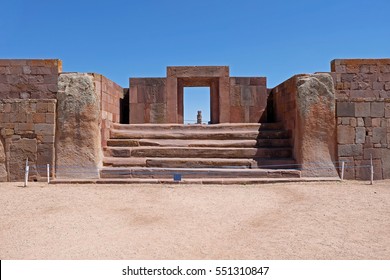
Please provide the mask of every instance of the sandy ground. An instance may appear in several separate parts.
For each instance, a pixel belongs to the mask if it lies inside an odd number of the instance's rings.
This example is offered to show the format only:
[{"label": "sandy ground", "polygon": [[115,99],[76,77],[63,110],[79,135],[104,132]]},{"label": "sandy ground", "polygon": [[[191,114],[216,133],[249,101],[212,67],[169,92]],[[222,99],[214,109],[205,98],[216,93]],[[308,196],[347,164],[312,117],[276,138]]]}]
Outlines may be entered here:
[{"label": "sandy ground", "polygon": [[0,259],[390,259],[390,181],[378,181],[372,187],[365,182],[278,184],[241,186],[163,185],[50,185],[43,183],[31,183],[29,187],[22,188],[20,183],[0,183]]}]

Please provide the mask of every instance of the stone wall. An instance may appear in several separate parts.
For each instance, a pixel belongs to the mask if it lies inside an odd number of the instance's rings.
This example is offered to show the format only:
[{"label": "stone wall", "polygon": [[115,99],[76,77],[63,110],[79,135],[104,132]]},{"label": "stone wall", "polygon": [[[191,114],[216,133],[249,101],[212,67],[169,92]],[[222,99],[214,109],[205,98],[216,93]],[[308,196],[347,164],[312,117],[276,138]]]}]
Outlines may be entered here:
[{"label": "stone wall", "polygon": [[130,120],[130,124],[145,123],[183,123],[184,115],[183,101],[184,87],[210,87],[210,113],[211,123],[256,123],[260,121],[266,121],[266,108],[268,95],[266,85],[266,78],[262,77],[229,77],[229,67],[225,66],[212,66],[186,67],[183,66],[179,67],[167,67],[167,78],[131,78],[129,94]]},{"label": "stone wall", "polygon": [[345,178],[350,179],[362,179],[366,180],[370,178],[370,169],[366,167],[370,164],[371,155],[373,159],[375,179],[386,179],[390,178],[390,59],[339,59],[331,61],[331,69],[335,81],[337,104],[338,155],[340,160],[346,161],[346,169]]},{"label": "stone wall", "polygon": [[[16,99],[0,99],[0,129],[1,133],[0,156],[0,180],[6,180],[15,181],[24,179],[24,169],[26,158],[28,158],[30,167],[30,179],[35,179],[39,180],[42,177],[46,177],[46,164],[54,165],[54,136],[55,128],[56,100],[50,99],[32,99],[28,100]],[[4,168],[6,171],[6,178],[4,175]]]},{"label": "stone wall", "polygon": [[112,81],[102,75],[93,73],[92,75],[94,79],[94,85],[96,93],[100,95],[101,105],[100,109],[101,111],[101,125],[102,147],[105,147],[107,142],[110,136],[110,131],[113,123],[120,123],[120,101],[124,96],[124,89]]},{"label": "stone wall", "polygon": [[10,59],[0,59],[0,93],[1,99],[55,99],[57,91],[57,81],[58,75],[62,70],[62,61],[50,59],[44,60]]},{"label": "stone wall", "polygon": [[266,77],[230,77],[230,123],[254,123],[263,122],[267,120],[266,112],[267,100],[268,97],[266,85]]},{"label": "stone wall", "polygon": [[130,109],[130,123],[136,124],[139,123],[167,123],[167,109],[166,86],[166,78],[131,78],[130,81],[129,95]]}]

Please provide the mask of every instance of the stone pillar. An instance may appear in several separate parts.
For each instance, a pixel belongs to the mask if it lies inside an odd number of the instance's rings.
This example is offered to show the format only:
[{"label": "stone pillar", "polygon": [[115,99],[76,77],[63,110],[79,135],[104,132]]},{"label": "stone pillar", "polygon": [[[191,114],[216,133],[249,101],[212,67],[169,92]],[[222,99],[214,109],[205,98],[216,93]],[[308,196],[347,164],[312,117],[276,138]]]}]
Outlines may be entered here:
[{"label": "stone pillar", "polygon": [[336,128],[335,105],[335,95],[334,86],[332,78],[329,74],[314,74],[314,75],[298,77],[296,85],[297,89],[296,104],[297,108],[296,117],[296,130],[294,133],[294,148],[297,162],[301,164],[303,169],[302,174],[303,177],[337,177],[338,173],[333,162],[337,160],[336,153]]},{"label": "stone pillar", "polygon": [[170,77],[168,74],[167,79],[166,93],[167,99],[167,123],[178,123],[178,109],[177,107],[178,101],[177,97],[178,93],[177,77]]},{"label": "stone pillar", "polygon": [[101,133],[100,126],[101,122],[100,107],[101,102],[100,96],[96,91],[94,85],[94,78],[91,74],[71,73],[61,74],[59,78],[59,89],[57,97],[58,102],[57,111],[56,141],[56,174],[57,178],[98,178],[102,160],[101,139]]}]

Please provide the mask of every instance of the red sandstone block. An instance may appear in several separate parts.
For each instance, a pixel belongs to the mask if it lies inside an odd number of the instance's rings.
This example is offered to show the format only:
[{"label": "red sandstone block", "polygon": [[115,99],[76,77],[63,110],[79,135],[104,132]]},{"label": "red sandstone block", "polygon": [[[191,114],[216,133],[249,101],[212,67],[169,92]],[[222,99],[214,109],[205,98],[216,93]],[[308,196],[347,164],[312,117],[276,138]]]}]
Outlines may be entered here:
[{"label": "red sandstone block", "polygon": [[250,80],[250,85],[262,86],[266,87],[266,77],[251,77]]},{"label": "red sandstone block", "polygon": [[[371,171],[369,167],[367,167],[371,165],[369,160],[355,160],[355,165],[356,179],[365,180],[369,180],[371,176]],[[382,165],[381,160],[377,159],[373,160],[374,172],[374,180],[381,180],[382,178]]]},{"label": "red sandstone block", "polygon": [[51,124],[42,123],[44,124],[39,123],[41,124],[34,124],[34,130],[37,135],[54,135],[54,126],[55,125]]},{"label": "red sandstone block", "polygon": [[47,85],[48,92],[49,91],[53,93],[56,93],[58,91],[58,87],[57,84],[51,84]]},{"label": "red sandstone block", "polygon": [[380,75],[379,74],[378,80],[382,82],[386,82],[390,81],[390,73],[384,73]]},{"label": "red sandstone block", "polygon": [[339,144],[353,144],[355,141],[355,130],[353,127],[349,126],[339,125],[337,128],[337,139]]},{"label": "red sandstone block", "polygon": [[20,134],[27,131],[33,131],[34,129],[34,124],[32,123],[17,123],[15,126],[15,132],[19,134]]},{"label": "red sandstone block", "polygon": [[46,67],[41,67],[31,66],[31,74],[42,74],[49,75],[53,74],[50,68]]},{"label": "red sandstone block", "polygon": [[241,123],[245,122],[245,116],[244,107],[240,106],[233,106],[231,107],[230,108],[230,122],[235,123]]},{"label": "red sandstone block", "polygon": [[54,113],[55,112],[56,104],[54,103],[47,103],[47,112],[52,113]]},{"label": "red sandstone block", "polygon": [[383,73],[390,73],[390,61],[389,64],[383,65],[379,65],[380,72]]},{"label": "red sandstone block", "polygon": [[36,123],[45,123],[46,121],[46,117],[45,113],[34,113],[33,116],[33,122]]},{"label": "red sandstone block", "polygon": [[58,80],[58,75],[42,75],[42,76],[44,80],[42,81],[46,84],[57,84]]},{"label": "red sandstone block", "polygon": [[4,113],[0,113],[0,128],[2,123],[6,123],[10,121],[9,120],[8,114]]},{"label": "red sandstone block", "polygon": [[46,113],[48,109],[47,103],[42,102],[38,102],[36,106],[36,111],[39,113]]},{"label": "red sandstone block", "polygon": [[55,122],[55,114],[53,113],[46,113],[45,116],[45,122],[47,123],[54,124]]},{"label": "red sandstone block", "polygon": [[[11,88],[9,84],[4,83],[0,83],[0,94],[5,95],[3,94],[8,94],[11,90]],[[3,99],[3,96],[2,97]]]},{"label": "red sandstone block", "polygon": [[145,104],[141,103],[134,103],[130,104],[130,123],[135,124],[139,123],[140,124],[145,122],[144,119]]},{"label": "red sandstone block", "polygon": [[379,91],[369,90],[351,90],[350,93],[350,98],[379,98]]},{"label": "red sandstone block", "polygon": [[27,76],[28,82],[28,83],[33,84],[43,84],[44,82],[44,76],[42,75],[29,75]]}]

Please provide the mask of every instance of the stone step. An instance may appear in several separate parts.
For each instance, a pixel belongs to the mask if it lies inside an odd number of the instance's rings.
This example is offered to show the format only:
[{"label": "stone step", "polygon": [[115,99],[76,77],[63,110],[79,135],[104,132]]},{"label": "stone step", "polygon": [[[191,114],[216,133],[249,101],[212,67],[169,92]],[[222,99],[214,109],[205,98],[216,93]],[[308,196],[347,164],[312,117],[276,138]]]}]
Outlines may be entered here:
[{"label": "stone step", "polygon": [[238,130],[230,131],[226,130],[208,131],[184,131],[180,130],[176,131],[152,130],[123,130],[111,129],[111,139],[132,139],[130,140],[139,139],[186,139],[209,140],[243,140],[266,139],[289,139],[289,132],[282,130],[270,130],[258,131]]},{"label": "stone step", "polygon": [[149,167],[172,168],[238,168],[236,167],[245,168],[255,168],[260,167],[268,169],[298,169],[298,167],[293,159],[266,159],[262,158],[246,159],[237,159],[215,158],[129,158],[105,157],[103,160],[103,166],[120,167]]},{"label": "stone step", "polygon": [[290,147],[290,139],[268,139],[246,140],[205,140],[187,139],[189,140],[181,139],[117,139],[111,139],[107,141],[107,146],[114,147],[126,147],[149,146],[172,147],[253,147]]},{"label": "stone step", "polygon": [[255,164],[258,168],[271,169],[300,169],[300,165],[296,164],[295,160],[291,158],[280,158],[274,159],[258,158],[254,158],[253,160],[257,163]]},{"label": "stone step", "polygon": [[128,148],[122,147],[107,147],[105,150],[105,156],[118,157],[159,157],[198,158],[270,158],[288,158],[292,156],[292,149],[287,147],[261,148],[220,148],[198,147],[132,147]]},{"label": "stone step", "polygon": [[214,124],[208,125],[200,124],[202,125],[194,124],[187,124],[189,125],[181,124],[114,124],[114,129],[121,130],[133,130],[137,131],[142,130],[158,130],[171,131],[182,130],[189,131],[193,130],[200,131],[205,131],[228,130],[253,130],[257,131],[262,130],[283,130],[282,123],[225,123],[221,124]]},{"label": "stone step", "polygon": [[215,158],[128,158],[108,157],[103,158],[103,166],[122,167],[130,167],[135,166],[150,167],[173,168],[224,168],[233,167],[250,168],[257,165],[256,161],[251,159],[237,159]]},{"label": "stone step", "polygon": [[142,178],[125,178],[79,179],[54,179],[50,181],[50,184],[102,184],[106,185],[113,184],[118,184],[122,185],[127,184],[140,185],[144,186],[146,184],[167,184],[172,186],[179,184],[186,184],[217,185],[236,185],[243,186],[241,185],[266,184],[284,183],[315,182],[339,182],[342,180],[338,177],[301,177],[293,178],[295,177],[269,178],[211,178],[190,178],[188,179],[184,178],[179,182],[173,180],[173,177],[164,179]]},{"label": "stone step", "polygon": [[207,179],[216,178],[299,178],[301,174],[299,170],[277,169],[279,170],[265,169],[229,169],[207,168],[146,168],[134,167],[124,168],[106,167],[101,169],[100,174],[100,178],[133,178],[164,179],[168,179],[173,178],[174,174],[180,174],[182,179],[195,178],[203,178]]}]

